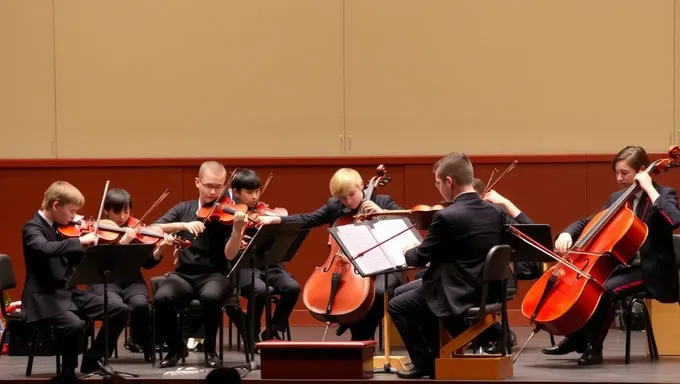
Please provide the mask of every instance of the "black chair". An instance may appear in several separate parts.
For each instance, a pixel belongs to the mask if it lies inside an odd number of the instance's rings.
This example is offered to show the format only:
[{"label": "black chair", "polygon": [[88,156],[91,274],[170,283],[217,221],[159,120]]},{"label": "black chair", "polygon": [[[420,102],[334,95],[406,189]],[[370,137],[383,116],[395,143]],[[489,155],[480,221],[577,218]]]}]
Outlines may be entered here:
[{"label": "black chair", "polygon": [[[272,311],[271,306],[274,305],[274,306],[278,305],[280,297],[278,293],[272,286],[268,287],[269,291],[269,298],[270,312]],[[228,326],[228,345],[230,349],[233,344],[232,337],[233,337],[232,333],[233,323],[232,319],[230,316]],[[289,323],[287,322],[283,333],[284,339],[289,341],[293,339],[291,339],[291,332]],[[240,350],[241,342],[241,338],[237,338],[236,348]],[[249,323],[245,325],[249,328],[245,328],[249,330],[250,324],[248,321],[245,322]],[[245,312],[243,314],[244,318],[246,318]],[[240,290],[237,291],[240,297]]]},{"label": "black chair", "polygon": [[[1,348],[5,343],[5,339],[8,331],[12,324],[10,323],[18,323],[23,322],[20,313],[7,313],[4,299],[4,291],[15,288],[16,286],[16,279],[14,273],[12,264],[9,256],[5,254],[0,254],[0,308],[3,318],[7,320],[7,326],[3,331],[0,337],[0,357],[1,355]],[[31,346],[29,354],[29,358],[26,370],[26,376],[31,376],[33,362],[39,331],[43,329],[39,324],[30,324],[28,327],[29,339]],[[61,356],[57,347],[56,355],[56,370],[58,376],[61,372]],[[49,332],[52,336],[55,333],[50,325]],[[51,343],[55,345],[58,343]]]},{"label": "black chair", "polygon": [[[475,339],[492,324],[499,315],[503,331],[500,349],[503,356],[512,353],[507,343],[509,332],[509,326],[507,312],[507,280],[510,274],[508,267],[512,254],[512,248],[508,245],[496,245],[488,252],[483,269],[482,294],[479,307],[470,307],[463,315],[470,326],[481,324],[479,326],[462,333],[454,338],[440,349],[440,359],[450,358],[452,354],[460,350]],[[490,298],[490,288],[491,284],[500,286],[499,298]],[[491,321],[486,321],[491,316]],[[488,325],[483,325],[485,320]]]},{"label": "black chair", "polygon": [[[245,322],[242,310],[237,296],[233,295],[228,297],[223,305],[222,312],[228,314],[231,323],[232,319],[236,322],[239,335],[243,338],[245,347],[246,362],[250,364],[250,357],[247,340],[247,336],[245,332]],[[153,345],[156,346],[156,327],[155,308],[153,304],[153,298],[166,276],[151,277],[151,289],[152,295],[149,301],[152,314],[152,335]],[[183,332],[184,318],[191,312],[199,312],[203,309],[198,299],[192,299],[182,312],[178,316],[178,320],[181,332]],[[223,323],[223,316],[218,331],[218,346],[220,359],[223,359],[223,353],[224,347],[223,336],[224,321]],[[161,344],[159,350],[159,359],[163,360],[163,345]],[[151,364],[155,365],[155,353]],[[205,356],[207,357],[207,351],[204,351]],[[185,363],[185,358],[182,358],[182,362]]]}]

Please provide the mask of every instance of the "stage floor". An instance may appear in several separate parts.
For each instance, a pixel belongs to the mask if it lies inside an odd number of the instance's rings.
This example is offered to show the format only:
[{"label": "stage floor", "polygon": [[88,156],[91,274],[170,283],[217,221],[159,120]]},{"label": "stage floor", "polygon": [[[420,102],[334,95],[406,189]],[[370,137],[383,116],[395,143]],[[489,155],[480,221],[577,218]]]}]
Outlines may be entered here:
[{"label": "stage floor", "polygon": [[[581,367],[576,364],[579,355],[575,353],[567,356],[553,357],[542,355],[539,351],[549,343],[549,336],[543,332],[535,336],[514,365],[514,377],[507,381],[530,383],[574,383],[578,382],[605,383],[676,383],[680,374],[680,358],[661,357],[658,362],[652,362],[646,355],[646,338],[644,332],[632,332],[631,365],[624,365],[625,333],[618,330],[612,330],[605,344],[605,363],[599,366]],[[119,358],[110,360],[114,369],[138,374],[141,378],[130,381],[141,382],[158,382],[171,380],[200,382],[209,370],[202,365],[203,353],[191,353],[185,364],[169,369],[162,369],[143,363],[141,354],[131,353],[119,347]],[[3,355],[0,359],[0,382],[17,382],[26,380],[25,373],[27,357]],[[46,381],[55,374],[55,357],[35,357],[31,382]],[[323,333],[323,327],[301,327],[292,329],[293,341],[313,341],[320,340]],[[228,344],[225,339],[224,366],[230,366],[245,362],[243,353],[235,350],[226,350]],[[264,384],[271,384],[282,381],[261,380],[259,370],[247,373],[243,371],[245,381],[258,381]],[[382,382],[397,381],[407,381],[390,374],[377,374],[373,380]],[[519,344],[523,343],[531,332],[530,328],[515,328]],[[338,338],[332,328],[329,332],[328,340],[349,340],[348,334]],[[398,349],[392,355],[406,355],[405,351]],[[342,383],[342,381],[324,381],[330,383]],[[419,380],[419,382],[427,382],[430,380]]]}]

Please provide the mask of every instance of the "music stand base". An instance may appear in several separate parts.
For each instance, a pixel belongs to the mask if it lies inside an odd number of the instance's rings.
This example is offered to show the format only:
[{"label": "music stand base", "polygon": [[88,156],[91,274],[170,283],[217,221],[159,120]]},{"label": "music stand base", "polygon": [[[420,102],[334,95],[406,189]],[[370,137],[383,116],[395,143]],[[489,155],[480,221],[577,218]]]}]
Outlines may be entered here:
[{"label": "music stand base", "polygon": [[374,356],[373,361],[374,373],[395,373],[399,370],[403,370],[410,360],[408,357],[402,356],[390,356],[388,359],[384,356]]},{"label": "music stand base", "polygon": [[256,361],[252,361],[249,363],[245,363],[234,365],[230,365],[229,368],[240,369],[238,368],[243,369],[249,372],[251,372],[255,370],[259,370],[261,369],[260,364]]},{"label": "music stand base", "polygon": [[115,370],[109,366],[104,366],[101,370],[89,373],[78,378],[83,379],[95,376],[107,377],[115,374],[119,375],[124,376],[134,377],[135,378],[140,376],[135,374]]}]

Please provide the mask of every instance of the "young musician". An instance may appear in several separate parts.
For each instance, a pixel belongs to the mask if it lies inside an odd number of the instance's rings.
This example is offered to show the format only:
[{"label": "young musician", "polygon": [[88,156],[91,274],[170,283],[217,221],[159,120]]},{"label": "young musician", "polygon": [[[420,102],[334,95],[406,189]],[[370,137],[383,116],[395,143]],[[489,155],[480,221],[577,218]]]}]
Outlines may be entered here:
[{"label": "young musician", "polygon": [[[434,166],[435,184],[444,198],[452,204],[434,214],[428,233],[421,244],[404,252],[408,266],[430,266],[422,279],[422,286],[392,298],[389,303],[388,311],[407,348],[412,364],[409,370],[398,370],[398,376],[404,378],[417,378],[434,375],[434,362],[439,350],[439,318],[451,336],[455,337],[467,328],[463,313],[471,307],[479,305],[482,289],[481,283],[483,266],[489,249],[500,243],[503,222],[496,208],[480,199],[473,187],[473,167],[467,156],[461,153],[452,153],[439,160]],[[492,290],[492,296],[501,293]]]},{"label": "young musician", "polygon": [[[288,323],[289,317],[294,309],[300,293],[300,286],[281,263],[269,267],[267,273],[269,282],[265,285],[264,278],[264,266],[261,261],[255,270],[254,299],[254,313],[247,312],[247,324],[251,324],[251,316],[254,316],[255,330],[255,335],[260,334],[260,322],[265,304],[265,286],[270,287],[276,294],[280,295],[280,299],[272,316],[269,338],[281,339],[278,333],[283,331]],[[251,169],[240,169],[235,176],[231,184],[232,190],[232,198],[236,204],[246,204],[251,210],[259,200],[261,181],[257,174]],[[251,281],[253,269],[245,268],[239,271],[239,283],[241,290],[241,296],[249,299],[253,285]],[[249,236],[254,236],[258,229],[253,228],[247,231]],[[265,329],[260,336],[263,340],[267,339],[267,333]]]},{"label": "young musician", "polygon": [[[96,234],[89,233],[78,238],[61,239],[61,235],[57,231],[57,225],[66,225],[75,220],[77,211],[85,205],[85,198],[79,190],[66,181],[56,181],[49,186],[45,192],[40,210],[22,228],[23,249],[26,271],[26,278],[22,296],[22,317],[28,323],[43,323],[53,325],[57,332],[62,355],[62,372],[73,376],[78,365],[78,341],[84,330],[84,322],[76,313],[94,319],[102,319],[104,314],[104,298],[79,289],[74,285],[68,285],[76,267],[83,256],[85,247],[96,245],[98,240]],[[129,311],[127,306],[121,302],[111,302],[108,306],[108,351],[104,351],[105,341],[103,331],[98,332],[95,342],[82,358],[81,373],[89,373],[102,369],[104,352],[111,355],[127,320]],[[134,230],[127,233],[128,238],[134,237]]]},{"label": "young musician", "polygon": [[223,302],[233,293],[233,284],[225,277],[228,267],[227,250],[239,250],[241,237],[233,235],[241,230],[244,224],[242,212],[236,216],[233,226],[217,222],[208,222],[204,225],[197,215],[197,211],[205,205],[210,206],[219,198],[227,180],[227,172],[222,164],[214,161],[203,162],[195,179],[195,185],[199,193],[198,199],[179,203],[154,223],[166,233],[175,233],[181,238],[192,241],[192,245],[179,251],[178,263],[174,272],[170,273],[158,289],[153,300],[157,313],[159,334],[168,342],[168,352],[159,366],[163,368],[175,366],[182,357],[188,356],[188,351],[177,323],[177,310],[182,310],[191,299],[198,298],[202,304],[205,332],[205,366],[214,368],[223,365],[216,350],[216,339],[219,325],[221,322]]},{"label": "young musician", "polygon": [[[326,224],[331,225],[339,218],[348,214],[354,214],[360,211],[367,212],[379,212],[383,210],[395,210],[402,209],[387,195],[374,195],[371,200],[364,200],[364,183],[359,173],[355,169],[341,168],[333,175],[330,182],[330,191],[332,196],[324,205],[313,212],[305,214],[298,214],[285,217],[261,216],[260,221],[264,224],[295,222],[302,222],[306,228],[318,227]],[[359,341],[368,340],[374,336],[376,329],[383,317],[384,313],[383,294],[384,296],[384,275],[378,275],[375,279],[375,298],[374,303],[365,318],[349,327],[352,334],[352,340]],[[387,274],[388,284],[388,294],[391,298],[395,288],[401,283],[401,275],[397,273]],[[342,326],[336,332],[339,336],[347,328]]]},{"label": "young musician", "polygon": [[[648,226],[648,235],[638,254],[639,262],[617,268],[604,283],[608,293],[603,295],[597,309],[588,322],[577,332],[564,338],[558,345],[542,350],[547,355],[561,355],[576,351],[583,354],[578,361],[578,365],[592,365],[602,363],[602,348],[613,317],[615,300],[621,299],[636,293],[645,292],[660,302],[669,303],[678,302],[678,279],[673,242],[673,230],[680,225],[680,212],[675,189],[668,187],[664,187],[652,181],[648,173],[640,171],[650,163],[644,148],[637,146],[628,146],[621,150],[613,159],[612,166],[617,181],[622,189],[612,194],[603,209],[608,208],[622,195],[623,191],[636,182],[639,188],[632,202],[632,211]],[[587,218],[574,222],[561,233],[555,242],[555,250],[560,253],[567,253],[575,240],[578,239],[587,223],[596,215],[592,215]]]},{"label": "young musician", "polygon": [[[148,300],[149,296],[147,287],[141,273],[139,271],[134,280],[128,283],[117,284],[113,283],[108,284],[108,302],[124,303],[128,306],[130,313],[130,328],[131,338],[134,343],[141,346],[144,353],[145,361],[151,362],[153,351],[150,333],[150,319],[148,307]],[[132,205],[131,195],[125,190],[116,188],[108,191],[105,197],[102,218],[111,220],[121,227],[129,227],[128,222]],[[172,244],[173,237],[167,234],[165,239],[160,240],[151,258],[142,267],[146,269],[150,269],[156,266],[162,258],[163,251]],[[117,243],[122,244],[128,244],[135,238],[136,232],[133,228],[127,228],[127,232]],[[104,295],[104,284],[96,284],[88,287],[89,291],[97,295]]]}]

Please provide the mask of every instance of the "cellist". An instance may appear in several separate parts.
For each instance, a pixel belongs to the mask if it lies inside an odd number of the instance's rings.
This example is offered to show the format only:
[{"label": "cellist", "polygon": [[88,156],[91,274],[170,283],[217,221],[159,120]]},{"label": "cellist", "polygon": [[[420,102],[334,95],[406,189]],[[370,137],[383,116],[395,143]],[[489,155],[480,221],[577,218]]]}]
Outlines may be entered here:
[{"label": "cellist", "polygon": [[[647,154],[643,148],[638,146],[627,146],[613,158],[612,167],[617,181],[622,189],[612,194],[603,209],[608,208],[629,187],[637,182],[640,190],[635,194],[632,208],[636,215],[648,226],[648,235],[638,254],[630,264],[616,269],[604,283],[608,294],[603,296],[595,312],[587,323],[578,331],[565,337],[558,345],[542,350],[545,355],[562,355],[572,352],[583,353],[578,361],[578,365],[588,365],[601,364],[603,343],[613,318],[615,301],[640,292],[647,293],[660,302],[669,303],[678,301],[678,279],[673,242],[673,230],[680,225],[680,210],[678,204],[676,191],[672,188],[662,186],[651,180],[649,174],[640,171],[650,163]],[[571,247],[574,240],[578,239],[587,224],[595,215],[573,222],[558,237],[555,243],[555,248],[558,253],[566,253]]]},{"label": "cellist", "polygon": [[[263,224],[269,224],[303,222],[305,228],[315,228],[326,224],[331,225],[339,218],[345,215],[360,212],[379,212],[383,210],[397,210],[402,209],[387,195],[374,195],[372,199],[362,202],[364,195],[364,184],[360,175],[355,169],[343,168],[335,172],[330,181],[330,190],[332,197],[322,206],[311,213],[290,215],[286,217],[268,216],[260,216],[259,220]],[[380,275],[375,278],[375,300],[369,312],[363,320],[349,327],[354,341],[362,341],[371,339],[384,315],[383,297],[384,293],[384,275]],[[393,296],[394,289],[402,283],[401,274],[393,273],[387,275],[388,281],[388,293],[389,297]],[[348,328],[341,326],[335,332],[339,336]]]}]

